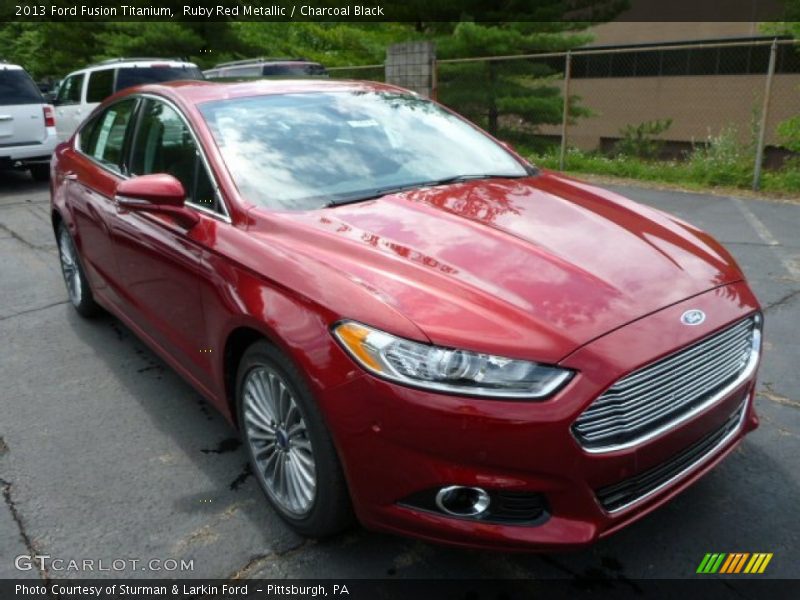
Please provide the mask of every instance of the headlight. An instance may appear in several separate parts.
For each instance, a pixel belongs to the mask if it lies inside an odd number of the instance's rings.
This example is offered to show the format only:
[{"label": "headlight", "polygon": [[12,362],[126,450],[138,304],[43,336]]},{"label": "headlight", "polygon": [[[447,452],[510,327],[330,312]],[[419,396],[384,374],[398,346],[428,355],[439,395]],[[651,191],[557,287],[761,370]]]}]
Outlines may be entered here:
[{"label": "headlight", "polygon": [[406,385],[438,391],[496,398],[538,399],[550,395],[570,379],[573,371],[526,361],[428,345],[397,337],[376,329],[351,321],[344,321],[334,327],[333,333],[354,359],[367,370],[377,375]]}]

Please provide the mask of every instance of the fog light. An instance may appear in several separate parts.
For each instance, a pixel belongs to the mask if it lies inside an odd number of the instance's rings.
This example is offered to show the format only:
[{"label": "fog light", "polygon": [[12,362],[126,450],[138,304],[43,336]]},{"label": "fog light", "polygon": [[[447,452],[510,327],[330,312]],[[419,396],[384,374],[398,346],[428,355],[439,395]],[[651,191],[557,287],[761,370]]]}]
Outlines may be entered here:
[{"label": "fog light", "polygon": [[435,501],[438,508],[442,511],[453,516],[468,517],[477,517],[484,513],[488,510],[490,503],[490,498],[487,492],[481,488],[460,486],[449,486],[438,491]]}]

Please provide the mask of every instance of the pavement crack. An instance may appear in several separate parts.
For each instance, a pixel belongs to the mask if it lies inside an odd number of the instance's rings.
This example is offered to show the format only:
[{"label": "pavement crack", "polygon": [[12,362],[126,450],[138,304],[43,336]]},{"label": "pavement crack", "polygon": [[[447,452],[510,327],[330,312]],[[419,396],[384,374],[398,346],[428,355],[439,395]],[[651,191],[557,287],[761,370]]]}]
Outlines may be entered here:
[{"label": "pavement crack", "polygon": [[29,309],[25,310],[9,315],[4,316],[0,316],[0,321],[7,320],[16,317],[44,310],[67,303],[69,300],[63,300],[39,307]]},{"label": "pavement crack", "polygon": [[796,297],[800,294],[800,289],[790,292],[777,300],[767,305],[763,308],[764,312],[765,312],[779,306],[781,306],[790,302]]},{"label": "pavement crack", "polygon": [[759,397],[764,398],[773,402],[798,409],[800,409],[800,402],[789,398],[775,392],[771,383],[764,382],[763,386],[766,390],[760,390],[755,394]]},{"label": "pavement crack", "polygon": [[21,236],[15,231],[4,224],[0,222],[0,230],[6,232],[9,236],[18,241],[27,247],[33,250],[51,252],[55,248],[51,245],[38,245],[31,242]]},{"label": "pavement crack", "polygon": [[612,559],[612,564],[607,557],[602,559],[603,568],[590,567],[586,569],[582,573],[568,566],[554,556],[545,554],[538,556],[540,560],[572,578],[576,586],[584,590],[595,591],[614,588],[618,585],[625,585],[638,594],[642,594],[642,589],[636,582],[622,573],[622,565],[618,560]]},{"label": "pavement crack", "polygon": [[[41,554],[27,531],[20,513],[12,495],[12,483],[0,478],[0,487],[2,487],[2,492],[3,498],[10,512],[12,517],[18,528],[19,534],[28,552],[31,557],[37,556]],[[34,561],[41,578],[45,581],[49,583],[49,575],[42,565],[42,561]]]},{"label": "pavement crack", "polygon": [[253,557],[250,561],[227,578],[229,580],[237,580],[249,578],[262,567],[277,558],[283,558],[294,554],[306,548],[311,545],[315,544],[315,540],[305,539],[300,543],[287,549]]}]

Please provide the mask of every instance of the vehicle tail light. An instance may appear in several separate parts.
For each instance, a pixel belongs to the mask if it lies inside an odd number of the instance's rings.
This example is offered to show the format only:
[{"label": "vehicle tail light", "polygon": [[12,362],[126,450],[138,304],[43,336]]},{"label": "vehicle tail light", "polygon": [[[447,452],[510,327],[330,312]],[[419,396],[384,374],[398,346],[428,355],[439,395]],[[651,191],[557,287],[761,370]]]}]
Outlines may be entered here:
[{"label": "vehicle tail light", "polygon": [[44,120],[46,127],[56,127],[54,111],[53,107],[49,105],[45,105],[43,108]]}]

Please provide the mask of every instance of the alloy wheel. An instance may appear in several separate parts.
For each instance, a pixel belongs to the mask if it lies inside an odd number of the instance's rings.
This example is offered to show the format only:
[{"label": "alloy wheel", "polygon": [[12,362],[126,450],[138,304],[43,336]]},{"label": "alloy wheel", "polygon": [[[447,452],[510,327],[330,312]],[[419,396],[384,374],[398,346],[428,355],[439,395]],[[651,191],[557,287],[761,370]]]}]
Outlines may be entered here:
[{"label": "alloy wheel", "polygon": [[80,306],[82,298],[82,287],[81,274],[77,257],[77,252],[71,237],[66,229],[62,227],[59,237],[59,251],[62,271],[70,300],[75,306]]},{"label": "alloy wheel", "polygon": [[262,480],[271,499],[285,511],[294,516],[303,516],[311,510],[316,494],[317,483],[316,464],[313,449],[304,419],[294,395],[281,375],[267,366],[259,366],[250,370],[245,379],[243,387],[243,401],[245,436],[254,460],[258,477]]}]

